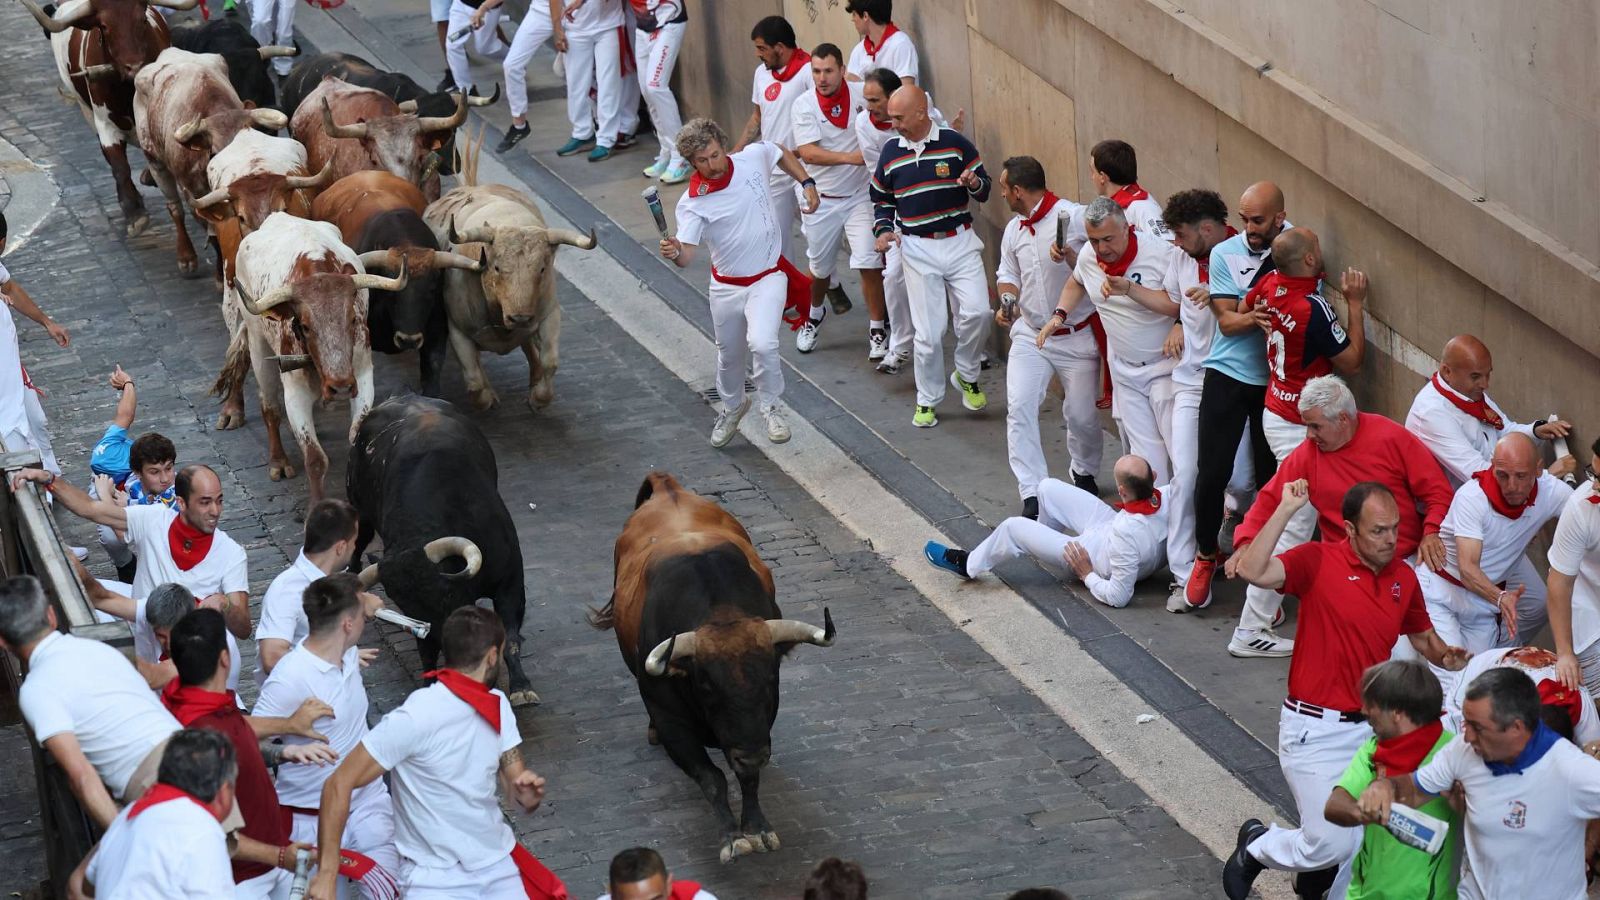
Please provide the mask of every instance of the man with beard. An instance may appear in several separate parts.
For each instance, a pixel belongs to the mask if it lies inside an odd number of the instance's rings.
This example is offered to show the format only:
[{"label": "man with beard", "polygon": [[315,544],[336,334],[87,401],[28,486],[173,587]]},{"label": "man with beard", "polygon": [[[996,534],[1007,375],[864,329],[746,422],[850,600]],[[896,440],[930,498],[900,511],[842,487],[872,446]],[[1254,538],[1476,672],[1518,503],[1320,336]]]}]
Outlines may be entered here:
[{"label": "man with beard", "polygon": [[[751,38],[759,64],[754,71],[752,98],[754,109],[731,152],[736,154],[754,142],[767,142],[792,151],[795,144],[793,129],[793,109],[800,100],[813,94],[815,86],[810,65],[810,54],[797,47],[793,26],[783,16],[769,16],[760,20],[751,31]],[[770,175],[771,204],[779,232],[782,257],[795,260],[793,231],[800,212],[792,181],[781,172],[773,171]],[[849,300],[841,293],[833,299],[837,314],[849,309]]]}]

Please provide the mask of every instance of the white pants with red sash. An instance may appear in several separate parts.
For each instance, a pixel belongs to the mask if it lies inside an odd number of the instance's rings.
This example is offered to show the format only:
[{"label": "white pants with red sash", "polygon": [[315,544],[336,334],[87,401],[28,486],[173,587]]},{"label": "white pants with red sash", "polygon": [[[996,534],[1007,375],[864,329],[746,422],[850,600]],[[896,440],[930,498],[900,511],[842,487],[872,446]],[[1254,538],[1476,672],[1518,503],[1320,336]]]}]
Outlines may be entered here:
[{"label": "white pants with red sash", "polygon": [[[341,847],[366,855],[392,874],[399,868],[400,860],[395,844],[392,801],[382,781],[363,789],[359,800],[352,801],[344,831],[339,842]],[[292,816],[291,840],[315,845],[319,843],[317,816],[296,810]],[[369,900],[393,900],[388,897],[372,897],[350,880],[341,876],[336,881],[339,900],[353,900],[359,896]]]},{"label": "white pants with red sash", "polygon": [[731,284],[714,275],[710,283],[709,301],[717,350],[716,384],[726,410],[734,409],[743,401],[746,370],[750,368],[760,405],[775,404],[785,388],[779,353],[779,330],[785,306],[788,284],[787,275],[775,270],[748,286]]}]

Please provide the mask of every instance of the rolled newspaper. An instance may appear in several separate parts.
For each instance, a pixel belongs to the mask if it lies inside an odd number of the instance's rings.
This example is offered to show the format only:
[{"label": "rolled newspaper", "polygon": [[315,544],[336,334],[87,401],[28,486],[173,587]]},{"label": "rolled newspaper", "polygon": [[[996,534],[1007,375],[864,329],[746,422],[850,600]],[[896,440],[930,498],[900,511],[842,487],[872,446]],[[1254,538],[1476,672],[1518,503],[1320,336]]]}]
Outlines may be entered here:
[{"label": "rolled newspaper", "polygon": [[382,608],[375,613],[375,617],[400,627],[412,634],[419,639],[425,639],[431,631],[430,623],[409,617],[403,614],[387,608]]},{"label": "rolled newspaper", "polygon": [[1447,822],[1399,803],[1391,803],[1389,818],[1385,824],[1389,831],[1401,842],[1432,855],[1437,854],[1444,844],[1448,834]]},{"label": "rolled newspaper", "polygon": [[641,194],[654,219],[657,228],[663,238],[669,237],[669,229],[657,187],[652,185],[643,190]]},{"label": "rolled newspaper", "polygon": [[[1566,437],[1557,437],[1553,442],[1555,456],[1558,460],[1571,454]],[[1566,483],[1575,487],[1579,484],[1576,474],[1569,473],[1562,477]],[[1554,421],[1558,419],[1558,415],[1554,412],[1549,415],[1547,421]]]},{"label": "rolled newspaper", "polygon": [[308,889],[311,866],[311,850],[302,848],[296,851],[296,864],[295,871],[289,894],[289,900],[303,900]]},{"label": "rolled newspaper", "polygon": [[1067,221],[1067,217],[1058,217],[1056,221],[1056,229],[1055,244],[1058,249],[1064,252],[1067,247],[1066,239]]}]

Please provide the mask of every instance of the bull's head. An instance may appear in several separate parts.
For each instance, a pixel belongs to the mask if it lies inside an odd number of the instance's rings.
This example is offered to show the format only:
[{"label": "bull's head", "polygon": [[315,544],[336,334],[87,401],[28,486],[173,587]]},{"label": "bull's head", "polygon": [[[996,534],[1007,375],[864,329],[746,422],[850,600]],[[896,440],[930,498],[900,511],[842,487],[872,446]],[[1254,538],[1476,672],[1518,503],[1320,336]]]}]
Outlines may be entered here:
[{"label": "bull's head", "polygon": [[[198,0],[76,0],[65,4],[52,15],[46,13],[35,0],[20,0],[40,25],[53,34],[74,27],[97,30],[108,60],[102,64],[111,66],[114,74],[130,80],[147,64],[153,61],[168,44],[166,29],[159,16],[150,12],[151,6],[176,10],[192,10],[198,5]],[[102,74],[105,70],[98,69],[87,76]]]},{"label": "bull's head", "polygon": [[376,250],[360,254],[362,265],[367,271],[383,273],[409,269],[411,279],[404,289],[387,298],[371,297],[373,303],[389,301],[394,344],[401,349],[421,349],[428,321],[438,307],[443,270],[454,268],[473,271],[479,270],[479,261],[454,252],[436,250],[430,247],[408,247],[401,249]]},{"label": "bull's head", "polygon": [[174,130],[171,137],[178,143],[195,150],[201,150],[213,155],[221,151],[242,131],[257,126],[275,131],[288,125],[288,117],[278,110],[261,108],[257,109],[235,108],[197,117]]},{"label": "bull's head", "polygon": [[[371,158],[382,168],[413,183],[425,182],[428,176],[431,156],[447,143],[457,127],[465,121],[467,110],[466,98],[462,97],[457,102],[455,112],[448,117],[424,116],[398,111],[395,115],[377,116],[348,124],[337,124],[327,99],[323,98],[323,122],[325,133],[334,138],[359,140]],[[433,161],[433,171],[437,171],[438,161]]]},{"label": "bull's head", "polygon": [[272,212],[287,211],[303,217],[309,214],[310,199],[333,179],[333,162],[331,158],[317,175],[302,175],[261,172],[251,174],[190,201],[191,208],[203,219],[215,225],[229,218],[238,218],[245,234],[258,230]]},{"label": "bull's head", "polygon": [[553,269],[555,250],[564,244],[587,250],[598,245],[593,229],[587,235],[568,229],[558,229],[533,226],[477,226],[458,233],[453,218],[448,224],[448,239],[451,244],[480,244],[477,255],[484,261],[480,278],[485,297],[491,306],[499,309],[502,327],[509,329],[527,328],[534,324],[547,290],[553,290]]},{"label": "bull's head", "polygon": [[418,548],[386,551],[381,561],[367,565],[358,576],[364,588],[370,589],[381,582],[393,601],[404,609],[423,614],[428,608],[444,613],[437,617],[437,623],[442,623],[444,615],[457,606],[472,604],[476,599],[472,591],[472,581],[481,569],[484,558],[478,546],[466,537],[450,536],[435,539]]}]

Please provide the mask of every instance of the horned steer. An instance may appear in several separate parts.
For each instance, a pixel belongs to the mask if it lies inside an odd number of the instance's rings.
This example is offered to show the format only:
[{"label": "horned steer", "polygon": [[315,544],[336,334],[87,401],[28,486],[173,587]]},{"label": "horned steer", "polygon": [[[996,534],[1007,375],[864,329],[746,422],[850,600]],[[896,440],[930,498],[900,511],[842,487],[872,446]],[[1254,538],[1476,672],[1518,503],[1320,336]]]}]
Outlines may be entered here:
[{"label": "horned steer", "polygon": [[[650,721],[648,741],[663,744],[672,760],[699,785],[720,820],[724,836],[719,857],[725,863],[744,853],[778,849],[780,843],[759,804],[759,775],[771,752],[770,731],[779,707],[779,663],[799,642],[831,647],[835,632],[830,614],[824,609],[824,628],[781,618],[771,576],[741,525],[720,506],[683,488],[671,475],[654,471],[647,477],[636,498],[636,507],[616,543],[614,592],[605,608],[590,614],[591,625],[614,629],[624,661],[635,677]],[[741,785],[742,819],[736,823],[729,808],[727,780],[705,751],[707,747],[720,748]]]},{"label": "horned steer", "polygon": [[395,279],[366,274],[357,255],[341,242],[337,229],[330,224],[305,220],[283,213],[272,213],[261,228],[243,239],[239,249],[236,277],[225,302],[239,304],[242,326],[234,335],[219,386],[226,387],[244,375],[245,354],[256,378],[269,445],[269,477],[275,480],[295,474],[284,453],[278,426],[285,414],[303,454],[312,502],[322,497],[327,461],[316,436],[314,414],[315,402],[348,396],[351,408],[351,441],[373,401],[373,372],[367,332],[368,289],[400,290],[406,283],[404,268]]},{"label": "horned steer", "polygon": [[290,119],[293,136],[307,147],[309,163],[314,170],[333,160],[335,179],[367,169],[386,170],[420,187],[429,199],[439,197],[438,167],[440,158],[438,152],[466,117],[466,98],[460,98],[451,116],[422,116],[402,110],[394,100],[378,91],[353,85],[335,77],[325,78],[299,105]]},{"label": "horned steer", "polygon": [[478,357],[480,350],[503,355],[519,347],[529,361],[529,406],[536,410],[549,404],[553,398],[553,378],[559,364],[560,306],[556,295],[554,257],[559,246],[565,244],[588,250],[598,244],[592,231],[586,236],[572,230],[548,228],[532,199],[504,185],[474,185],[455,188],[427,207],[425,220],[463,255],[485,261],[481,273],[456,270],[447,273],[445,293],[451,346],[461,365],[472,404],[481,411],[499,402]]},{"label": "horned steer", "polygon": [[417,642],[424,672],[437,667],[441,626],[452,610],[487,597],[505,626],[508,641],[504,655],[508,697],[514,706],[539,703],[520,661],[525,605],[523,562],[515,526],[500,496],[495,452],[478,426],[459,409],[444,401],[406,395],[387,400],[373,409],[357,432],[347,468],[347,498],[359,511],[360,527],[354,555],[357,560],[375,534],[383,540],[383,558],[361,571],[365,585],[381,582],[390,599],[407,615],[432,623],[429,635]]}]

